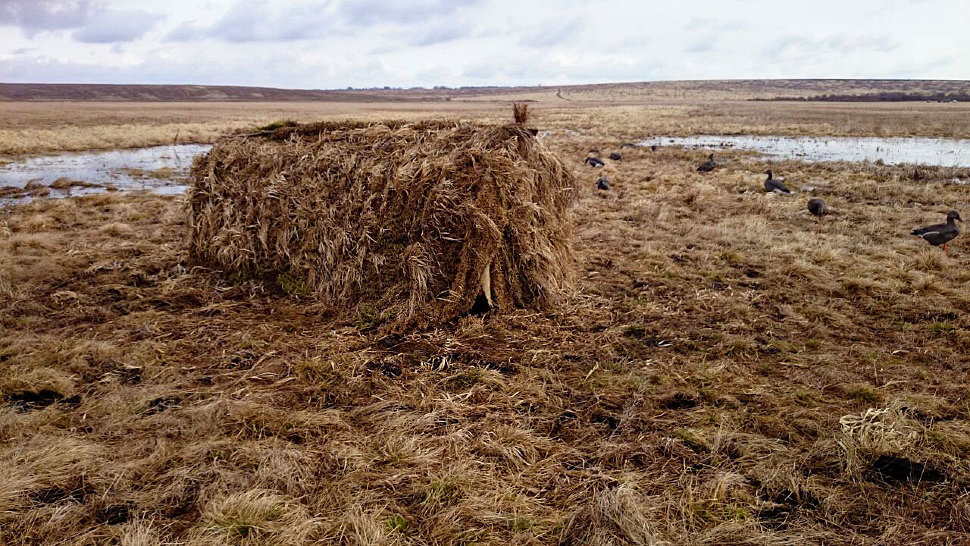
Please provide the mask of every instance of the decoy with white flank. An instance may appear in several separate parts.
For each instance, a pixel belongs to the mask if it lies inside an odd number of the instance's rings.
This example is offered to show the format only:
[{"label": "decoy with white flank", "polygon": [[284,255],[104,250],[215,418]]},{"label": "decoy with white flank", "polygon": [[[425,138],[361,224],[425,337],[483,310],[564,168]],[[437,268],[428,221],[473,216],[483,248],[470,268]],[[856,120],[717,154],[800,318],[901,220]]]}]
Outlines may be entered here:
[{"label": "decoy with white flank", "polygon": [[608,179],[602,177],[597,180],[596,184],[596,188],[600,190],[606,191],[610,190],[610,183]]},{"label": "decoy with white flank", "polygon": [[714,159],[714,155],[712,152],[709,156],[708,161],[699,166],[697,169],[698,172],[709,172],[714,170],[718,165]]},{"label": "decoy with white flank", "polygon": [[790,194],[791,192],[783,182],[782,180],[776,179],[773,178],[773,174],[771,170],[768,170],[764,173],[768,176],[764,183],[765,191],[770,193],[771,192]]},{"label": "decoy with white flank", "polygon": [[605,163],[600,159],[596,157],[588,157],[584,162],[594,168],[605,166]]},{"label": "decoy with white flank", "polygon": [[922,238],[934,246],[938,246],[942,245],[944,252],[946,252],[946,244],[955,238],[960,234],[960,230],[955,221],[963,221],[958,211],[952,210],[947,215],[947,222],[943,224],[937,224],[912,230],[911,234]]}]

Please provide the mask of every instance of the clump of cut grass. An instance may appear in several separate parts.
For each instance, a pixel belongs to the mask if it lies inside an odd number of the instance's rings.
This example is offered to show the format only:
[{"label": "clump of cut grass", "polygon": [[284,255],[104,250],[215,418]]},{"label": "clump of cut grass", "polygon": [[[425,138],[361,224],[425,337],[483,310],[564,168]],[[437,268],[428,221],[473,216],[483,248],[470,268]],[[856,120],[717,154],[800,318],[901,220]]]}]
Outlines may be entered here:
[{"label": "clump of cut grass", "polygon": [[513,118],[515,123],[520,125],[524,125],[528,121],[529,115],[529,108],[527,103],[513,103],[512,107],[513,109]]},{"label": "clump of cut grass", "polygon": [[334,309],[365,301],[383,310],[396,326],[417,326],[450,320],[468,312],[482,295],[497,309],[529,308],[548,309],[558,304],[572,277],[571,231],[567,211],[574,198],[573,176],[531,133],[518,125],[476,126],[448,122],[323,123],[278,129],[270,135],[226,138],[192,167],[195,180],[190,196],[191,250],[197,259],[228,271],[307,272],[304,280],[277,277],[284,289],[310,294]]},{"label": "clump of cut grass", "polygon": [[194,539],[189,544],[211,544],[213,540],[233,544],[304,544],[317,526],[316,521],[309,517],[304,506],[290,501],[272,492],[257,489],[229,495],[213,500],[204,510]]},{"label": "clump of cut grass", "polygon": [[596,546],[619,545],[642,545],[647,546],[667,544],[659,539],[653,529],[653,520],[646,508],[644,500],[633,488],[627,485],[621,485],[595,493],[580,502],[574,512],[566,522],[560,535],[560,543],[564,545],[585,545]]}]

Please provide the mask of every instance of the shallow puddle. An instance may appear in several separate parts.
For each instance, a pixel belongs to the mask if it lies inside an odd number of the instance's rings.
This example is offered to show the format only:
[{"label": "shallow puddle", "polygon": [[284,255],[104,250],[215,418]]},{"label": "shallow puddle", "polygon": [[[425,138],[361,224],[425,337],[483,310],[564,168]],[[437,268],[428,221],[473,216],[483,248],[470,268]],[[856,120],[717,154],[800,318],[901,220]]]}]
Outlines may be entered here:
[{"label": "shallow puddle", "polygon": [[132,149],[84,152],[75,152],[13,160],[8,163],[0,163],[0,204],[22,203],[38,197],[64,197],[111,191],[144,190],[165,194],[176,194],[185,192],[189,169],[196,156],[209,150],[211,146],[202,144],[184,144]]},{"label": "shallow puddle", "polygon": [[674,145],[694,148],[751,150],[764,154],[764,158],[770,160],[785,160],[789,159],[816,162],[844,161],[849,162],[882,162],[887,165],[908,164],[917,164],[948,167],[970,167],[970,139],[959,139],[916,137],[804,137],[743,135],[739,136],[723,136],[701,135],[689,137],[656,137],[640,142],[642,146],[660,145]]}]

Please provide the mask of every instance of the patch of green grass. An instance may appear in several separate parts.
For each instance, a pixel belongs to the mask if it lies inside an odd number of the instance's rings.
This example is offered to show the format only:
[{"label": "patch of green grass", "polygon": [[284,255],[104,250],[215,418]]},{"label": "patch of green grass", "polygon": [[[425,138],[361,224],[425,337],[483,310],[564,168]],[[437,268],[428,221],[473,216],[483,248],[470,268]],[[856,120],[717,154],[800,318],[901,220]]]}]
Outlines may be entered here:
[{"label": "patch of green grass", "polygon": [[680,429],[674,432],[674,437],[682,441],[689,448],[696,452],[706,452],[710,450],[710,447],[707,443],[704,438],[699,435],[694,429]]},{"label": "patch of green grass", "polygon": [[293,369],[294,373],[309,382],[318,385],[333,385],[338,383],[342,380],[342,376],[336,371],[331,363],[318,358],[310,358],[312,359],[301,360],[296,363]]},{"label": "patch of green grass", "polygon": [[461,487],[459,483],[448,480],[432,480],[423,493],[422,503],[426,505],[435,506],[442,506],[450,504],[451,502],[461,496]]},{"label": "patch of green grass", "polygon": [[731,503],[727,504],[723,504],[713,500],[705,500],[691,504],[689,509],[692,516],[696,519],[705,524],[717,524],[730,521],[738,522],[747,520],[751,518],[751,514],[747,508]]},{"label": "patch of green grass", "polygon": [[851,387],[848,389],[847,394],[849,397],[861,403],[872,404],[878,402],[880,398],[878,391],[870,385],[862,384]]},{"label": "patch of green grass", "polygon": [[405,517],[399,514],[394,514],[385,521],[385,525],[389,531],[403,533],[407,531],[409,527],[409,522]]},{"label": "patch of green grass", "polygon": [[290,271],[278,273],[276,277],[276,283],[283,292],[289,295],[301,297],[306,297],[311,293],[306,281],[306,275],[301,272],[290,270]]},{"label": "patch of green grass", "polygon": [[955,326],[945,322],[935,322],[930,325],[930,330],[933,334],[938,335],[945,334],[955,330]]},{"label": "patch of green grass", "polygon": [[232,284],[242,284],[255,278],[254,272],[245,268],[229,271],[226,276],[227,280]]},{"label": "patch of green grass", "polygon": [[530,519],[522,517],[517,516],[509,519],[508,522],[509,529],[515,532],[522,532],[530,530],[534,527],[534,523]]},{"label": "patch of green grass", "polygon": [[451,377],[446,380],[448,387],[454,390],[467,390],[479,383],[482,378],[483,373],[481,369],[477,368],[469,368],[469,369]]},{"label": "patch of green grass", "polygon": [[383,323],[383,317],[380,311],[374,306],[367,304],[360,304],[357,309],[357,313],[355,318],[355,322],[358,327],[362,329],[372,329]]}]

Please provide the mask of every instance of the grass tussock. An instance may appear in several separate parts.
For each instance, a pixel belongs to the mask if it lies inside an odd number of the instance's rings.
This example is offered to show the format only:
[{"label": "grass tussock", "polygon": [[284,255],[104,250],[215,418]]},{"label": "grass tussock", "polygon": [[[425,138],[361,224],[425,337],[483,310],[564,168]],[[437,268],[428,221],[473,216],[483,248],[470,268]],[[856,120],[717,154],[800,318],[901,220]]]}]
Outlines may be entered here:
[{"label": "grass tussock", "polygon": [[476,126],[444,122],[417,124],[406,123],[286,125],[258,136],[234,137],[221,142],[193,166],[195,184],[189,197],[192,253],[202,262],[234,274],[275,275],[283,292],[313,296],[332,309],[363,305],[381,309],[381,319],[397,326],[445,322],[468,312],[480,296],[499,309],[528,308],[549,309],[561,300],[572,276],[571,229],[567,213],[575,194],[573,176],[528,131],[518,126]]}]

